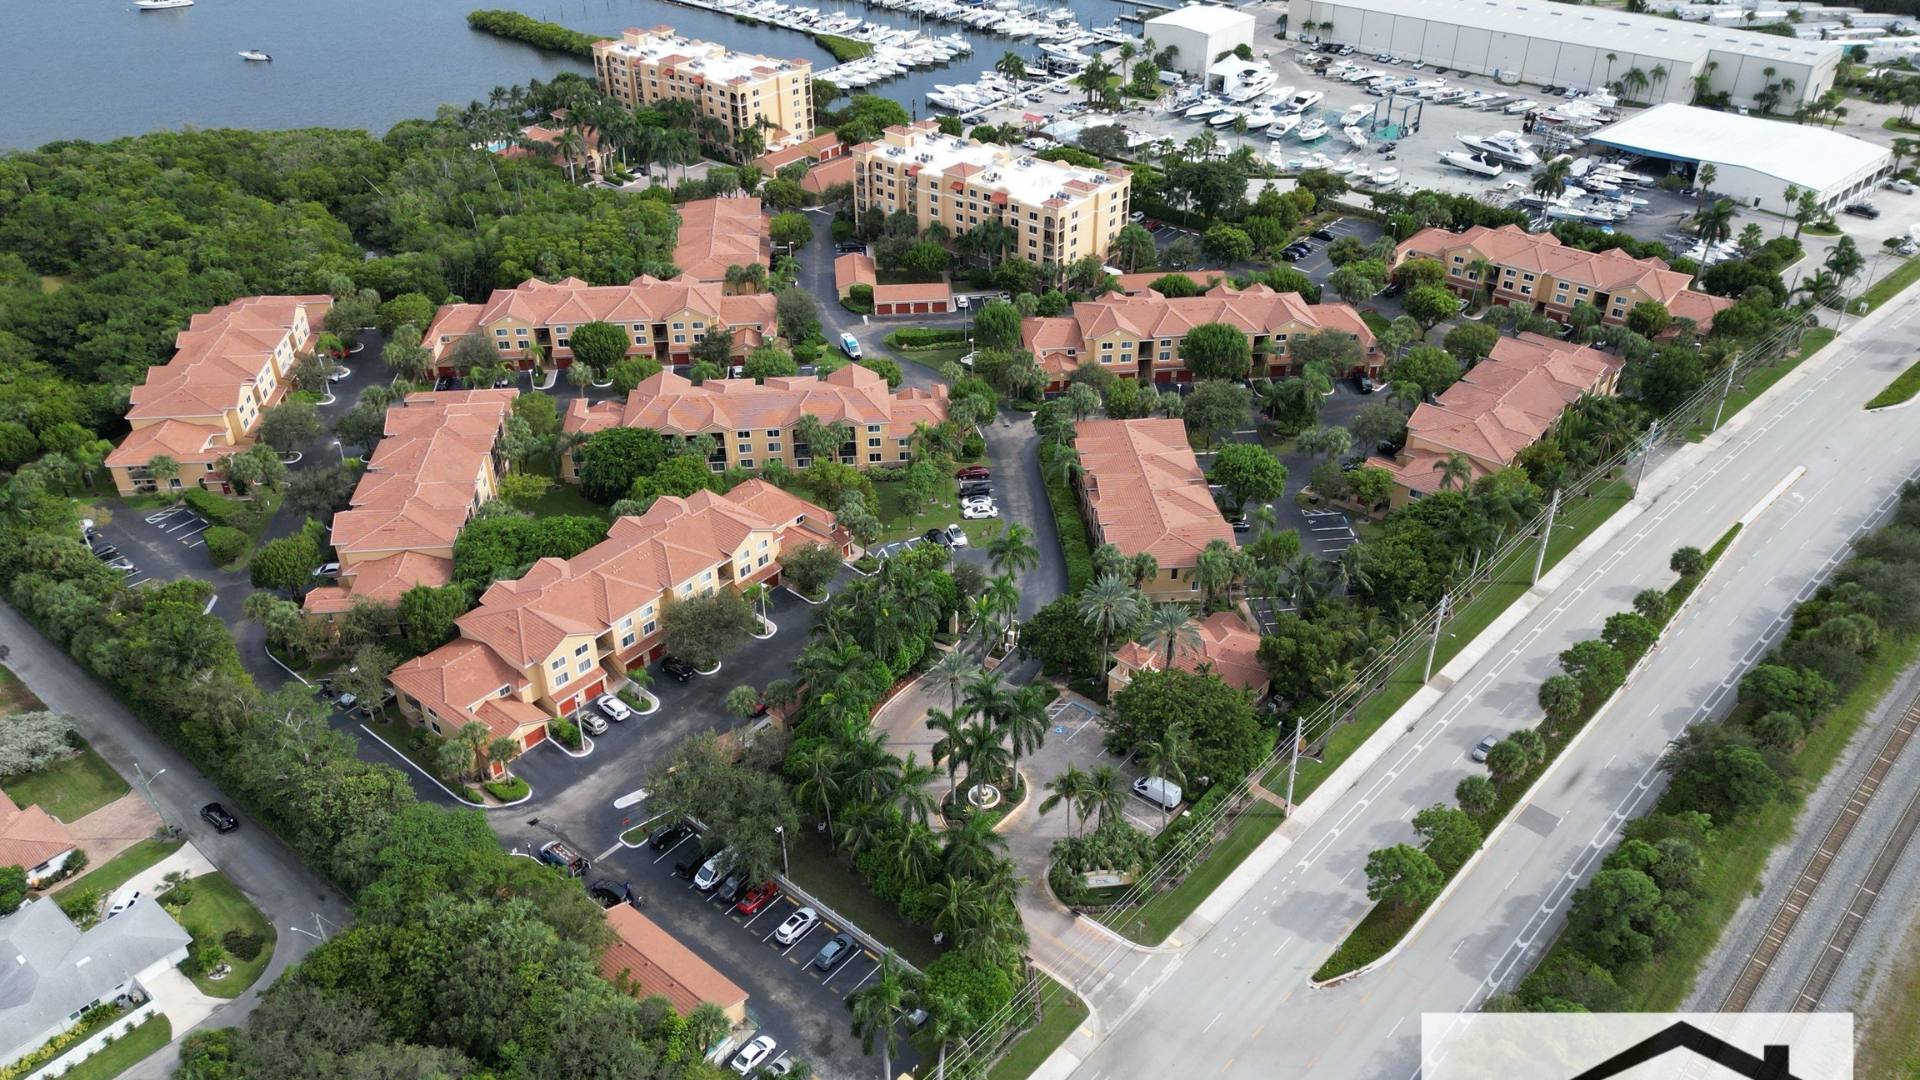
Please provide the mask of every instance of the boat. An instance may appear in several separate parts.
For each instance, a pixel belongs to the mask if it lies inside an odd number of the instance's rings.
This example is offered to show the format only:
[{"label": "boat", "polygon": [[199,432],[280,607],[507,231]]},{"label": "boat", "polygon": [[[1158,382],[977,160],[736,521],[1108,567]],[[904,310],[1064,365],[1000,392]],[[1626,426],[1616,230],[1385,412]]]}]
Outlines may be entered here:
[{"label": "boat", "polygon": [[272,59],[269,54],[261,50],[253,49],[239,51],[238,55],[246,61],[261,62],[268,62]]},{"label": "boat", "polygon": [[1248,130],[1257,130],[1269,127],[1277,117],[1269,108],[1261,108],[1247,112],[1245,118]]},{"label": "boat", "polygon": [[1491,159],[1523,168],[1532,168],[1540,163],[1540,158],[1518,132],[1501,131],[1490,135],[1458,134],[1457,140],[1472,150],[1485,155]]},{"label": "boat", "polygon": [[1359,103],[1348,109],[1341,117],[1339,123],[1342,128],[1358,124],[1372,117],[1375,107],[1366,103]]},{"label": "boat", "polygon": [[1308,120],[1299,128],[1297,134],[1300,141],[1310,143],[1326,136],[1331,129],[1324,121],[1316,117]]},{"label": "boat", "polygon": [[1399,178],[1399,171],[1397,167],[1389,165],[1379,169],[1372,175],[1371,180],[1375,185],[1386,186],[1395,183]]},{"label": "boat", "polygon": [[1506,92],[1494,92],[1476,104],[1464,103],[1469,107],[1483,109],[1490,111],[1494,109],[1504,107],[1504,103],[1510,100],[1512,95]]},{"label": "boat", "polygon": [[1274,87],[1278,79],[1277,74],[1267,65],[1250,65],[1224,79],[1220,93],[1230,102],[1243,103],[1257,98]]},{"label": "boat", "polygon": [[1228,107],[1226,102],[1218,98],[1210,96],[1187,108],[1183,114],[1186,118],[1197,119],[1210,116]]},{"label": "boat", "polygon": [[1343,136],[1354,149],[1362,149],[1367,145],[1368,137],[1364,129],[1356,125],[1348,125],[1342,129]]},{"label": "boat", "polygon": [[1274,115],[1267,129],[1270,137],[1277,140],[1283,138],[1295,130],[1301,122],[1301,117],[1293,114],[1286,115]]},{"label": "boat", "polygon": [[1444,151],[1439,154],[1440,159],[1446,164],[1464,171],[1485,177],[1498,177],[1504,170],[1504,166],[1498,162],[1492,161],[1482,154],[1457,151]]},{"label": "boat", "polygon": [[1459,87],[1443,88],[1426,100],[1436,104],[1452,104],[1460,102],[1468,96],[1468,91]]},{"label": "boat", "polygon": [[1532,99],[1520,99],[1507,104],[1502,111],[1509,115],[1515,115],[1523,113],[1538,107],[1539,103]]},{"label": "boat", "polygon": [[1351,159],[1343,158],[1334,164],[1332,170],[1337,175],[1345,176],[1352,173],[1357,166]]},{"label": "boat", "polygon": [[1318,104],[1325,96],[1323,92],[1312,90],[1308,90],[1297,94],[1289,99],[1284,107],[1285,111],[1298,114],[1302,113]]},{"label": "boat", "polygon": [[177,9],[193,6],[195,0],[134,0],[134,6],[140,11],[151,11]]},{"label": "boat", "polygon": [[1207,121],[1210,126],[1219,127],[1226,127],[1247,116],[1247,111],[1237,107],[1229,107],[1211,116]]}]

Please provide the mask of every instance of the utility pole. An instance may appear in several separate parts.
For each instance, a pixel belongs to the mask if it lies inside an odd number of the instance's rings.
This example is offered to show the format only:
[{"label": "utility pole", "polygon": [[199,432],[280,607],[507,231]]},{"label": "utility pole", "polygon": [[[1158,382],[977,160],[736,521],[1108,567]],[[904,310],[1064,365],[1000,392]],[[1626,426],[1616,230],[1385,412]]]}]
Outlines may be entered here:
[{"label": "utility pole", "polygon": [[784,825],[776,825],[774,830],[780,838],[783,864],[783,876],[790,877],[790,867],[788,861],[788,855],[784,837]]},{"label": "utility pole", "polygon": [[1435,612],[1434,628],[1427,655],[1423,683],[1431,679],[1440,633],[1446,620],[1451,593],[1443,593]]},{"label": "utility pole", "polygon": [[172,828],[151,792],[151,784],[167,771],[164,767],[151,776],[146,775],[137,760],[135,764],[137,784],[162,824],[163,828],[170,832]]},{"label": "utility pole", "polygon": [[1633,486],[1636,494],[1643,481],[1647,463],[1660,436],[1660,421],[1656,418],[1651,424],[1646,434],[1641,457],[1635,481]]},{"label": "utility pole", "polygon": [[1303,732],[1300,721],[1296,717],[1295,730],[1292,735],[1292,750],[1290,758],[1286,795],[1287,811],[1290,815],[1294,809],[1294,795],[1301,741]]},{"label": "utility pole", "polygon": [[1541,536],[1532,575],[1532,584],[1537,584],[1542,574],[1544,559],[1549,543],[1561,496],[1561,489],[1555,488],[1551,497],[1548,517]]},{"label": "utility pole", "polygon": [[1738,365],[1739,357],[1737,353],[1729,362],[1727,368],[1727,377],[1717,406],[1714,421],[1709,431],[1717,430],[1721,422],[1725,404],[1733,384],[1735,371]]}]

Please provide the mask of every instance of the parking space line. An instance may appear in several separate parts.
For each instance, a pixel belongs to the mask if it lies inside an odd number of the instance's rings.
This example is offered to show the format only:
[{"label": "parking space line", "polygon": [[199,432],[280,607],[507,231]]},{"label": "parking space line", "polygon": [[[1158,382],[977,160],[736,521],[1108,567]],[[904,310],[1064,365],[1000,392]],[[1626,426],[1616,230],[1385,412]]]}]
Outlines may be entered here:
[{"label": "parking space line", "polygon": [[657,864],[670,856],[676,849],[694,837],[691,834],[674,844],[653,860],[654,864]]},{"label": "parking space line", "polygon": [[793,949],[810,937],[813,932],[825,924],[821,922],[816,922],[791,943],[782,951],[782,955],[786,956],[791,953]]},{"label": "parking space line", "polygon": [[743,929],[752,927],[753,923],[773,909],[774,905],[770,903],[765,905],[743,924]]},{"label": "parking space line", "polygon": [[880,969],[877,964],[849,993],[856,992],[877,974]]}]

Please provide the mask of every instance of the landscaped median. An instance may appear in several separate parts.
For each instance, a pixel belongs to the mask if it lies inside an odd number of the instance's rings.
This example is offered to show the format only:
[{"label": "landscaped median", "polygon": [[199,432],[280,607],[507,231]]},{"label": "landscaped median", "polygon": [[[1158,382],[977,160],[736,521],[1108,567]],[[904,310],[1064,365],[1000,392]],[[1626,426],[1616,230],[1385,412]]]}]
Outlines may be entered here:
[{"label": "landscaped median", "polygon": [[1878,394],[1867,402],[1865,408],[1869,410],[1888,408],[1906,403],[1920,393],[1920,362],[1916,362],[1894,380]]},{"label": "landscaped median", "polygon": [[1375,850],[1367,861],[1368,897],[1377,903],[1312,975],[1316,985],[1337,982],[1363,973],[1398,947],[1482,846],[1485,833],[1495,831],[1596,714],[1606,708],[1741,529],[1736,523],[1706,552],[1682,547],[1669,562],[1679,578],[1664,591],[1647,589],[1635,597],[1632,610],[1610,616],[1600,637],[1577,643],[1559,655],[1563,673],[1546,679],[1538,695],[1545,718],[1538,728],[1518,730],[1492,747],[1485,757],[1490,778],[1471,773],[1456,786],[1457,808],[1437,804],[1414,815],[1413,826],[1424,842],[1419,846],[1402,843]]}]

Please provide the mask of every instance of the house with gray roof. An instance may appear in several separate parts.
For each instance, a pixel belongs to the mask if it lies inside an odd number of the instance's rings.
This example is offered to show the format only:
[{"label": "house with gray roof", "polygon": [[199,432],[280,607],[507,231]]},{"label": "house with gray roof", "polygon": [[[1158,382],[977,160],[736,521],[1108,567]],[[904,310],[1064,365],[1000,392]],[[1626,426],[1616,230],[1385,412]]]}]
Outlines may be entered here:
[{"label": "house with gray roof", "polygon": [[76,1024],[90,1007],[120,1001],[138,1005],[152,997],[144,982],[187,959],[190,936],[159,904],[146,899],[82,932],[53,901],[32,901],[0,921],[0,1068],[17,1061]]}]

